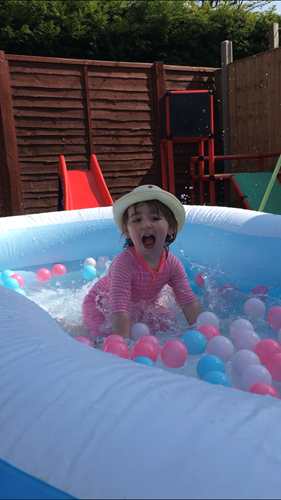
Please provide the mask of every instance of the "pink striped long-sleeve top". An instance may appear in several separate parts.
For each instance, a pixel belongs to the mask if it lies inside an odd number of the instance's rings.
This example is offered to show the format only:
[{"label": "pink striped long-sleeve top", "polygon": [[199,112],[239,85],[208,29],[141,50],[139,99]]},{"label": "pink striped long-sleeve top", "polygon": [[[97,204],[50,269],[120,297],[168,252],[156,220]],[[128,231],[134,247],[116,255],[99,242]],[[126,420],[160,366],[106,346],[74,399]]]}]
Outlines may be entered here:
[{"label": "pink striped long-sleeve top", "polygon": [[101,293],[105,293],[109,295],[110,303],[110,313],[123,312],[129,312],[131,302],[136,303],[143,300],[150,302],[156,299],[163,287],[167,284],[172,288],[177,302],[180,305],[197,300],[188,282],[184,267],[178,258],[169,252],[167,256],[164,248],[163,251],[160,266],[158,271],[152,271],[143,258],[136,252],[134,247],[129,247],[115,258],[110,267],[108,275],[100,279],[94,286],[89,294],[97,296]]}]

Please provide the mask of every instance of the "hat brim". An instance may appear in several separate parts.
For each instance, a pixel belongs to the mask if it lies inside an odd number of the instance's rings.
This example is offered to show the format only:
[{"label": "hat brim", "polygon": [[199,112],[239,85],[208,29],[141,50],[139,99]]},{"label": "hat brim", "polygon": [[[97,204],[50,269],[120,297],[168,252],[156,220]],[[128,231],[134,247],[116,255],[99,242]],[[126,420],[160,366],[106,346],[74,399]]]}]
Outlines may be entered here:
[{"label": "hat brim", "polygon": [[[178,224],[177,232],[179,233],[183,227],[185,223],[185,211],[183,206],[180,202],[175,196],[168,192],[158,188],[157,190],[155,189],[140,191],[135,190],[122,197],[114,203],[113,208],[113,212],[114,220],[119,230],[123,233],[122,221],[123,215],[127,208],[133,204],[147,201],[152,200],[157,200],[168,206],[173,213]],[[144,188],[147,186],[143,186]]]}]

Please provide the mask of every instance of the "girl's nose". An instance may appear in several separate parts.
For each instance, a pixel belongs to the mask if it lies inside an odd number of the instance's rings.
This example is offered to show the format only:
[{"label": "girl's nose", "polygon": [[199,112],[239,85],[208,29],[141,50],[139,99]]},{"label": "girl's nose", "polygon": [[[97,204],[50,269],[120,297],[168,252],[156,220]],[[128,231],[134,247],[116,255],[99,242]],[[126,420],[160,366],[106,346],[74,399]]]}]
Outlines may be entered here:
[{"label": "girl's nose", "polygon": [[151,222],[148,220],[143,220],[142,225],[143,228],[151,227]]}]

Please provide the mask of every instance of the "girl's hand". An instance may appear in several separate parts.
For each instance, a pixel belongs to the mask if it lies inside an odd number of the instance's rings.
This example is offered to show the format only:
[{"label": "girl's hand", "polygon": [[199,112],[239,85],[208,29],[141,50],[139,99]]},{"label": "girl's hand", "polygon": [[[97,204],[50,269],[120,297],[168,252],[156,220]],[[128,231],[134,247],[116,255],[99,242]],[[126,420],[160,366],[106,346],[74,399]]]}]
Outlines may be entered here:
[{"label": "girl's hand", "polygon": [[202,311],[199,303],[197,300],[192,302],[185,304],[181,306],[183,313],[189,325],[195,326],[197,318]]},{"label": "girl's hand", "polygon": [[111,320],[112,324],[113,334],[117,334],[125,338],[130,338],[130,332],[129,317],[127,313],[123,312],[116,312],[118,313],[113,313],[111,316]]}]

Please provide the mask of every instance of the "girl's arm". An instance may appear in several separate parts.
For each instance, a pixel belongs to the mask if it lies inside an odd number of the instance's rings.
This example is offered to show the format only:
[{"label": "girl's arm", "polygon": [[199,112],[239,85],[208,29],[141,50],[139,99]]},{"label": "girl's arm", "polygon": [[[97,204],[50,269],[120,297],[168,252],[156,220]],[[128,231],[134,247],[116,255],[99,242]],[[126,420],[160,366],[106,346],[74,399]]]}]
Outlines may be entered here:
[{"label": "girl's arm", "polygon": [[116,334],[120,335],[125,338],[130,338],[130,334],[129,317],[127,313],[125,312],[116,312],[111,315],[111,320],[112,324],[113,334]]},{"label": "girl's arm", "polygon": [[196,299],[196,301],[191,302],[181,305],[182,310],[185,317],[189,325],[192,326],[196,323],[197,318],[202,311],[199,303]]}]

